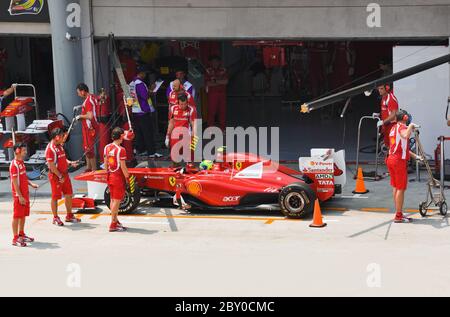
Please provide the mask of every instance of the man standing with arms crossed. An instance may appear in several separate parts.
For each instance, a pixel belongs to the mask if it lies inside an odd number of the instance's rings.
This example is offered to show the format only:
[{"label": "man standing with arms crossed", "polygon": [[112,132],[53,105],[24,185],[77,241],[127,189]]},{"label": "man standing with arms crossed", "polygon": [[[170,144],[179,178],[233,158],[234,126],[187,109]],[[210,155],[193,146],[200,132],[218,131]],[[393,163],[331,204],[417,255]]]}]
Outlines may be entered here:
[{"label": "man standing with arms crossed", "polygon": [[12,224],[13,236],[12,246],[26,247],[28,243],[34,242],[34,238],[29,237],[25,234],[24,230],[26,217],[30,216],[30,204],[29,191],[28,187],[30,186],[36,190],[39,186],[29,181],[26,172],[26,168],[23,160],[27,154],[27,150],[26,145],[22,143],[18,143],[14,147],[15,158],[11,163],[9,171],[10,171],[10,175],[13,198],[13,220]]},{"label": "man standing with arms crossed", "polygon": [[126,164],[126,151],[121,145],[125,137],[125,131],[119,127],[115,127],[112,132],[112,138],[113,142],[105,147],[104,156],[105,168],[107,172],[107,181],[111,197],[111,201],[110,208],[112,217],[112,221],[109,230],[111,232],[122,232],[127,230],[119,221],[118,218],[119,209],[121,201],[124,199],[126,190],[126,183],[129,178],[129,173]]},{"label": "man standing with arms crossed", "polygon": [[226,69],[221,64],[221,60],[219,56],[210,56],[210,67],[206,69],[205,79],[208,96],[208,126],[211,127],[216,125],[216,118],[218,116],[219,126],[222,131],[225,131],[226,125],[226,110],[227,106],[226,99],[226,91],[228,83],[228,75]]},{"label": "man standing with arms crossed", "polygon": [[57,128],[50,132],[51,137],[51,141],[48,145],[45,152],[46,156],[46,160],[49,168],[49,180],[52,190],[51,207],[54,218],[53,219],[53,224],[59,226],[64,226],[64,224],[58,216],[58,200],[62,199],[64,194],[65,199],[65,204],[67,213],[65,221],[69,223],[78,223],[82,221],[75,217],[72,212],[72,199],[73,191],[71,182],[68,171],[69,164],[75,167],[79,164],[67,160],[65,151],[63,147],[65,139],[63,129]]}]

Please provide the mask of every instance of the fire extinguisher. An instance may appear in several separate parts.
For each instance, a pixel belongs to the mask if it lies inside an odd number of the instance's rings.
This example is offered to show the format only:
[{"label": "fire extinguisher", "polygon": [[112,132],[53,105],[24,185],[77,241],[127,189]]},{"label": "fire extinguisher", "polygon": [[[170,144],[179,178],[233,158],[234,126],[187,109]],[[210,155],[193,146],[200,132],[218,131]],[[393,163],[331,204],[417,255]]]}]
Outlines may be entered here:
[{"label": "fire extinguisher", "polygon": [[112,113],[111,108],[111,101],[104,88],[102,88],[98,97],[97,101],[97,107],[96,112],[97,116],[98,130],[99,141],[98,146],[98,152],[103,159],[104,148],[110,143],[111,139],[111,128],[108,123],[110,122],[111,117]]}]

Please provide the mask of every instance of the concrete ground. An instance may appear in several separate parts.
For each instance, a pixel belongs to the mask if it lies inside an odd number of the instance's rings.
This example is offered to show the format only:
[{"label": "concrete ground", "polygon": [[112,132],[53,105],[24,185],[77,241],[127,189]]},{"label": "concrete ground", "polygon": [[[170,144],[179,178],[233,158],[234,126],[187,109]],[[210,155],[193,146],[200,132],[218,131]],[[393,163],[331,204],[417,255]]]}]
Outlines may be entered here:
[{"label": "concrete ground", "polygon": [[[411,183],[407,196],[406,207],[416,221],[412,224],[394,224],[388,179],[378,182],[365,182],[370,193],[361,197],[350,197],[355,182],[351,179],[343,195],[348,198],[339,198],[321,205],[328,227],[321,229],[308,228],[311,220],[294,221],[285,219],[276,212],[185,214],[164,204],[153,206],[144,203],[137,214],[122,217],[122,223],[131,229],[125,233],[108,233],[109,215],[107,209],[101,205],[98,213],[77,215],[83,220],[81,224],[70,224],[62,228],[52,226],[49,205],[49,189],[47,184],[38,191],[27,226],[27,232],[38,240],[28,248],[15,248],[10,245],[11,200],[8,180],[0,181],[0,280],[4,287],[0,287],[0,295],[83,296],[314,296],[322,295],[361,296],[450,296],[450,276],[446,264],[450,259],[448,251],[450,246],[448,219],[436,214],[423,219],[417,213],[417,203],[425,197],[425,183]],[[81,193],[86,190],[86,184],[74,182],[75,191]]]}]

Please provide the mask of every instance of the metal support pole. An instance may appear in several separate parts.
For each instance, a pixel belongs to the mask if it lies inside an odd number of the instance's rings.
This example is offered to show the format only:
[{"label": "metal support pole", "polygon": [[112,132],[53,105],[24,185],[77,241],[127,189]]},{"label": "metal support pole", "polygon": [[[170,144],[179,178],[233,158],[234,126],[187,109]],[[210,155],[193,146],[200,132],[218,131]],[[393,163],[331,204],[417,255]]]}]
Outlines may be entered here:
[{"label": "metal support pole", "polygon": [[[373,115],[371,116],[363,116],[360,120],[358,128],[357,148],[356,159],[356,170],[360,169],[359,168],[359,162],[360,144],[361,132],[362,122],[369,119],[378,121],[381,119],[377,116]],[[375,174],[373,178],[376,181],[380,179],[377,175],[379,162],[378,163],[379,147],[379,134],[380,136],[378,129],[377,130],[376,153],[375,162]]]},{"label": "metal support pole", "polygon": [[444,189],[445,185],[445,153],[444,148],[445,142],[445,138],[446,137],[442,136],[440,138],[440,143],[441,147],[440,152],[440,178],[442,194],[443,194]]},{"label": "metal support pole", "polygon": [[[420,161],[416,160],[416,182],[420,182],[420,171],[419,162]],[[419,147],[417,143],[417,142],[419,135],[419,130],[416,130],[415,132],[416,138],[415,136],[416,144],[416,156],[420,156],[419,151]]]}]

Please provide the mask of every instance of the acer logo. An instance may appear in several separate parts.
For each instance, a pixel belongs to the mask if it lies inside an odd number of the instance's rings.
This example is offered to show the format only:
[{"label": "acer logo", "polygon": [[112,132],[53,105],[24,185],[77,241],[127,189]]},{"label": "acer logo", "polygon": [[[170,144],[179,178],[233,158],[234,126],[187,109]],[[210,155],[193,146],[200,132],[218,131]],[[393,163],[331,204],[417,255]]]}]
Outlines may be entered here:
[{"label": "acer logo", "polygon": [[227,196],[229,197],[224,197],[223,200],[223,202],[235,202],[239,201],[240,197],[241,196]]}]

